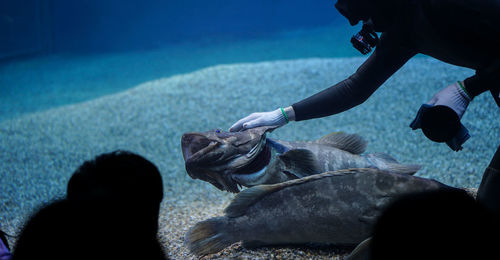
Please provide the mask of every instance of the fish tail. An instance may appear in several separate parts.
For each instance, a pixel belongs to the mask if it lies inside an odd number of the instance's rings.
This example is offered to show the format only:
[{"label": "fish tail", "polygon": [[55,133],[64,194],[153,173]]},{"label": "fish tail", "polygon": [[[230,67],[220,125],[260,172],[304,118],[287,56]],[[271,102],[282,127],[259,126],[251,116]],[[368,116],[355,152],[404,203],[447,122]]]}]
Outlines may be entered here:
[{"label": "fish tail", "polygon": [[365,157],[378,169],[384,170],[395,173],[412,175],[421,169],[421,165],[415,164],[401,164],[395,159],[391,156],[383,153],[372,153],[374,154],[369,154]]},{"label": "fish tail", "polygon": [[190,229],[187,233],[185,237],[185,243],[188,248],[190,252],[198,256],[202,256],[219,252],[220,251],[229,246],[235,242],[237,242],[232,239],[232,235],[229,234],[227,226],[227,218],[223,217],[216,217],[198,223]]}]

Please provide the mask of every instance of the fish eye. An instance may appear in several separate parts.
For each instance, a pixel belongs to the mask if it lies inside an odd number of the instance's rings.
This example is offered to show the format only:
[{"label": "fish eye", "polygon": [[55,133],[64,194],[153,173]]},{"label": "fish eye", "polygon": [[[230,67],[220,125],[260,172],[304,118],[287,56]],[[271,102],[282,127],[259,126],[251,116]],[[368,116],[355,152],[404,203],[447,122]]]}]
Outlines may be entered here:
[{"label": "fish eye", "polygon": [[215,134],[215,136],[219,138],[224,139],[232,135],[232,133],[226,132],[224,130],[218,129],[214,129],[216,130],[213,130]]}]

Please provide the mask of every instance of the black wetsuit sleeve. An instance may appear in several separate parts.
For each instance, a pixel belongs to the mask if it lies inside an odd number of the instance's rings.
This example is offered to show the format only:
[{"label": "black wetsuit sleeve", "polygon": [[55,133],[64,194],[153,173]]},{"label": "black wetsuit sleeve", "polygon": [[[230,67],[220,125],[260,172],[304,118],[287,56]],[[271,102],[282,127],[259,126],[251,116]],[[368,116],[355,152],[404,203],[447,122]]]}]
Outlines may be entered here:
[{"label": "black wetsuit sleeve", "polygon": [[477,70],[475,75],[464,80],[465,87],[467,91],[473,98],[487,90],[491,90],[494,95],[495,100],[500,107],[500,101],[497,95],[499,91],[500,85],[500,59],[496,60],[491,64],[483,69]]},{"label": "black wetsuit sleeve", "polygon": [[355,73],[348,78],[314,95],[292,105],[295,113],[295,120],[298,121],[328,116],[345,111],[364,102],[380,86],[412,57],[417,53],[411,49],[400,44],[387,33],[383,33],[380,42],[370,57],[359,67]]}]

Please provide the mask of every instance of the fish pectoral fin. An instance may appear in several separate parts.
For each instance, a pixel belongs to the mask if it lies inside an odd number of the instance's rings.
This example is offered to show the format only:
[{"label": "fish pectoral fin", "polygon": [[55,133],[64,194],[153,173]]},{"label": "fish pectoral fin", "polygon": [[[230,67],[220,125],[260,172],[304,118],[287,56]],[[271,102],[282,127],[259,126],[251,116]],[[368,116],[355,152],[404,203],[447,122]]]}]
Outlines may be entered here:
[{"label": "fish pectoral fin", "polygon": [[241,216],[245,214],[247,209],[269,193],[273,192],[275,190],[274,185],[258,185],[244,190],[237,194],[229,206],[225,208],[224,213],[229,217],[236,217]]},{"label": "fish pectoral fin", "polygon": [[295,173],[287,171],[288,170],[283,170],[282,173],[286,175],[289,179],[296,179],[304,177],[305,176],[301,176]]},{"label": "fish pectoral fin", "polygon": [[279,160],[283,161],[285,168],[283,170],[296,176],[300,178],[311,175],[320,173],[321,171],[317,160],[315,155],[309,150],[305,149],[294,149],[286,152],[278,156]]},{"label": "fish pectoral fin", "polygon": [[369,237],[356,246],[352,252],[347,256],[346,260],[367,260],[371,259],[371,242],[372,238],[370,237]]},{"label": "fish pectoral fin", "polygon": [[353,154],[362,154],[365,150],[367,145],[367,141],[363,139],[360,135],[356,134],[350,134],[343,132],[334,132],[323,137],[315,141],[315,142],[320,144],[327,145],[349,152]]}]

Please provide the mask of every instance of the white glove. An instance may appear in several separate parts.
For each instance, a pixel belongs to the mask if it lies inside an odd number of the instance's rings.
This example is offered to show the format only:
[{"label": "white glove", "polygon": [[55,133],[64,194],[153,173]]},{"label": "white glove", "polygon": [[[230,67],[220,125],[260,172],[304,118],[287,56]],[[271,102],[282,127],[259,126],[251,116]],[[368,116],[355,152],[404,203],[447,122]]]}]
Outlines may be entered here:
[{"label": "white glove", "polygon": [[454,110],[457,114],[460,119],[461,119],[467,107],[472,99],[470,98],[465,89],[460,86],[461,83],[463,87],[463,82],[457,82],[452,84],[435,94],[427,104],[435,106],[440,105],[446,106]]},{"label": "white glove", "polygon": [[229,130],[230,132],[234,132],[257,127],[262,126],[282,126],[288,123],[289,118],[285,118],[284,111],[281,107],[275,110],[268,112],[261,112],[253,113],[248,116],[241,119],[231,126]]}]

